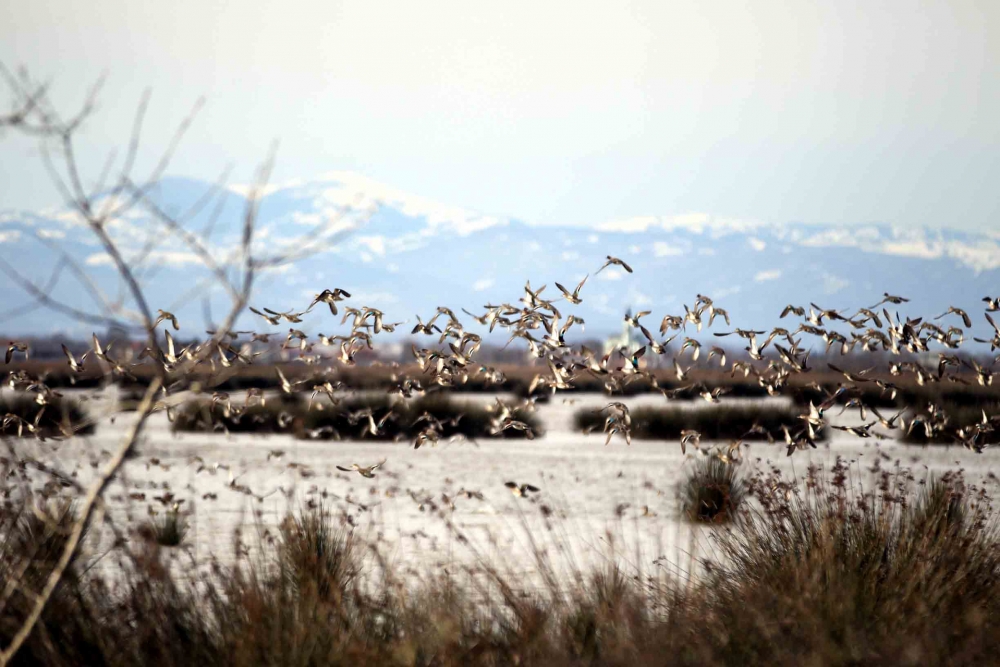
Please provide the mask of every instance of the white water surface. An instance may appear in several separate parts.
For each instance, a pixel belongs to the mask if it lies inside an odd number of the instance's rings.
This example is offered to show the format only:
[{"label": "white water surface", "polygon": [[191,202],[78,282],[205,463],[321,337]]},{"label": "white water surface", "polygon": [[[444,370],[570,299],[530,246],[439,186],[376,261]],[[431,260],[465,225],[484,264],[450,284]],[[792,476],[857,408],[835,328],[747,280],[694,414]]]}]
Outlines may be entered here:
[{"label": "white water surface", "polygon": [[[604,434],[584,435],[572,429],[575,411],[603,407],[609,400],[601,394],[556,395],[536,410],[546,434],[532,441],[480,439],[475,444],[460,440],[414,450],[410,444],[359,440],[305,441],[282,435],[172,433],[165,412],[152,414],[132,457],[106,495],[109,511],[115,519],[145,520],[149,507],[164,509],[153,497],[168,491],[183,502],[191,527],[177,562],[205,565],[211,557],[232,563],[234,531],[242,530],[246,542],[254,544],[259,530],[273,530],[282,517],[314,500],[343,515],[402,572],[488,563],[526,572],[538,569],[532,554],[541,550],[568,573],[613,560],[642,571],[665,566],[682,573],[696,569],[696,559],[711,555],[713,526],[695,526],[683,518],[676,490],[700,452],[682,454],[678,441],[614,440],[606,447]],[[833,430],[831,439],[815,450],[801,451],[788,458],[781,444],[752,443],[743,453],[745,467],[777,466],[785,476],[801,478],[811,464],[832,468],[838,456],[850,461],[853,482],[871,485],[870,467],[882,456],[882,467],[907,466],[918,479],[962,468],[968,481],[997,490],[990,473],[1000,461],[1000,449],[987,449],[982,455],[957,447],[903,445],[893,440],[864,440]],[[135,417],[123,412],[114,419],[103,418],[93,436],[58,442],[19,441],[18,446],[77,473],[78,481],[86,484],[103,452],[115,451]],[[335,466],[368,465],[386,459],[374,480],[337,470]],[[514,497],[504,485],[508,480],[535,485],[542,491],[530,499]],[[117,401],[113,386],[89,399],[91,412],[99,413]],[[620,399],[631,407],[666,404],[658,394]],[[260,501],[230,488],[231,475],[265,499]],[[861,423],[853,410],[838,416],[829,414],[833,424]],[[455,400],[490,403],[494,395],[461,393]],[[485,501],[456,496],[461,488],[482,492]],[[700,401],[670,403],[692,409],[712,409]],[[146,501],[129,500],[128,493],[146,493]],[[274,449],[285,452],[281,459],[267,458]],[[780,402],[786,399],[729,399]]]}]

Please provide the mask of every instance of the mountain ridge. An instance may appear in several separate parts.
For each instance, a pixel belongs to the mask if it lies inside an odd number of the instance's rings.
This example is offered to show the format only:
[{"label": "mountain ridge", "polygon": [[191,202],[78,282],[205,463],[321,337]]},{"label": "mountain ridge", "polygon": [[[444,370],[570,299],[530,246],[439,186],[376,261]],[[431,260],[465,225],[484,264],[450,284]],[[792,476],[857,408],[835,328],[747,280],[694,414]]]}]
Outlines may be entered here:
[{"label": "mountain ridge", "polygon": [[[589,334],[617,332],[625,308],[677,313],[699,293],[710,295],[735,318],[734,325],[771,326],[786,303],[851,309],[876,303],[884,291],[910,296],[921,314],[936,314],[953,305],[975,311],[979,300],[1000,284],[1000,234],[873,225],[853,226],[778,224],[693,213],[607,221],[590,225],[538,225],[452,206],[410,194],[350,172],[334,172],[314,179],[269,186],[259,204],[259,252],[291,247],[301,233],[335,230],[337,243],[293,266],[262,274],[252,303],[279,309],[304,306],[315,292],[334,286],[350,290],[356,303],[384,309],[389,319],[415,321],[415,314],[428,315],[439,305],[481,311],[483,304],[517,300],[527,279],[535,286],[549,285],[546,295],[558,296],[553,281],[569,287],[590,275],[581,293],[585,302],[573,311],[586,319]],[[91,274],[96,285],[113,300],[119,289],[113,266],[74,214],[55,208],[33,212],[0,211],[0,259],[41,286],[60,257],[49,247],[57,242]],[[233,185],[217,191],[214,199],[201,201],[210,184],[172,176],[160,182],[148,195],[167,214],[182,216],[201,200],[188,225],[192,231],[212,230],[206,245],[223,265],[239,240],[247,186]],[[174,239],[155,249],[150,256],[159,268],[140,272],[154,306],[174,310],[183,321],[202,320],[202,302],[175,303],[208,276],[197,255]],[[154,216],[141,209],[108,222],[108,231],[129,257],[140,252],[151,230],[161,229]],[[93,328],[39,308],[1,324],[6,333],[84,332]],[[80,304],[83,291],[66,273],[52,288],[52,297]],[[633,276],[613,267],[594,275],[608,254],[622,258],[636,268]],[[31,300],[9,287],[4,303],[11,308]],[[222,314],[225,296],[220,291],[210,296],[211,311]],[[258,326],[248,313],[237,326]]]}]

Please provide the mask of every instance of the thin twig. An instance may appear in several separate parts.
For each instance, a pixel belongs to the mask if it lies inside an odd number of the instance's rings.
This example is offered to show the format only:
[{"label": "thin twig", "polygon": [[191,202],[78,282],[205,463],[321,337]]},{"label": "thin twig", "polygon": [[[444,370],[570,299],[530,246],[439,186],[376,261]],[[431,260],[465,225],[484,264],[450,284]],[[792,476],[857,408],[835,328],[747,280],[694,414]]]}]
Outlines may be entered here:
[{"label": "thin twig", "polygon": [[80,517],[69,534],[62,552],[26,619],[7,647],[0,654],[0,666],[6,666],[30,635],[69,564],[75,556],[86,528],[92,518],[100,497],[136,442],[146,420],[151,413],[154,397],[162,385],[160,378],[156,377],[151,381],[137,410],[137,418],[125,438],[96,481],[91,486],[82,504]]},{"label": "thin twig", "polygon": [[114,318],[85,312],[56,300],[22,275],[8,263],[0,257],[0,270],[21,287],[25,292],[34,297],[36,301],[55,311],[61,312],[81,321],[89,323],[116,326],[126,326],[122,322]]}]

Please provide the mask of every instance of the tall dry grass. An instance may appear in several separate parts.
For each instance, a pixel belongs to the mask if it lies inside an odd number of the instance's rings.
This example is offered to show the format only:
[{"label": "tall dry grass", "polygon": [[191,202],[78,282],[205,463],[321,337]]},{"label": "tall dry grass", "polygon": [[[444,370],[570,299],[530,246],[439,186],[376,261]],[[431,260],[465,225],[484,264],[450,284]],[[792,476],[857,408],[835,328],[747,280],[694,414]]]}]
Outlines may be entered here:
[{"label": "tall dry grass", "polygon": [[[654,568],[609,563],[564,579],[546,578],[544,585],[529,585],[490,565],[429,571],[416,581],[404,581],[374,540],[365,540],[328,508],[304,509],[290,516],[252,552],[229,565],[178,577],[163,551],[147,545],[123,546],[116,554],[116,572],[76,562],[18,659],[17,664],[447,665],[828,664],[997,664],[1000,660],[1000,545],[995,514],[986,495],[954,473],[920,486],[906,470],[876,471],[876,486],[863,492],[845,463],[826,474],[814,469],[799,483],[765,470],[747,478],[748,500],[737,510],[740,520],[714,531],[717,553],[696,579],[678,579]],[[2,524],[3,580],[29,554],[42,576],[58,532],[31,524],[33,514],[8,510]],[[0,612],[0,641],[8,641],[28,598],[16,592]],[[543,565],[557,556],[538,552],[523,555]]]},{"label": "tall dry grass", "polygon": [[748,490],[741,463],[725,461],[716,456],[707,456],[696,461],[680,484],[680,494],[684,514],[692,521],[710,523],[726,523],[735,519],[747,495]]}]

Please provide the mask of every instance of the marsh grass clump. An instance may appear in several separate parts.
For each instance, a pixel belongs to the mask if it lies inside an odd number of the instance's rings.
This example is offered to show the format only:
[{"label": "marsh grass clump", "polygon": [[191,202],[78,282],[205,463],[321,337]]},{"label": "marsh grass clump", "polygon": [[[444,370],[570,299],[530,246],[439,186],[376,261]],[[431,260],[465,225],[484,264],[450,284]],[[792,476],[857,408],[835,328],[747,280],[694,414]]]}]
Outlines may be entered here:
[{"label": "marsh grass clump", "polygon": [[[851,467],[839,461],[829,473],[812,467],[804,480],[789,480],[772,470],[746,475],[747,500],[732,511],[740,518],[712,532],[717,547],[699,575],[688,580],[630,564],[603,563],[594,569],[571,569],[568,577],[531,585],[517,574],[489,564],[429,571],[405,584],[375,540],[368,540],[331,507],[306,507],[285,518],[273,533],[258,525],[259,548],[242,552],[234,564],[174,573],[151,557],[137,557],[124,545],[111,554],[117,569],[80,567],[60,583],[37,628],[18,656],[18,664],[91,665],[178,664],[303,665],[329,664],[442,665],[595,665],[654,664],[668,656],[672,664],[996,664],[1000,643],[993,621],[1000,615],[1000,536],[987,496],[954,472],[917,486],[907,470],[874,471],[877,483],[867,491],[852,482]],[[28,513],[7,510],[0,517],[0,576],[8,576],[23,555],[39,556],[41,576],[59,551],[59,533],[29,523]],[[31,596],[14,594],[0,612],[0,642],[7,642],[27,611]],[[540,569],[554,573],[561,565],[536,547],[533,556]],[[72,523],[72,511],[57,523]]]},{"label": "marsh grass clump", "polygon": [[50,501],[35,508],[20,503],[9,507],[0,514],[0,551],[3,555],[0,579],[6,580],[21,567],[27,582],[37,586],[51,570],[61,554],[76,519],[75,507],[70,501]]},{"label": "marsh grass clump", "polygon": [[299,665],[377,662],[383,651],[378,642],[377,615],[381,603],[382,617],[391,629],[396,612],[396,603],[388,590],[382,597],[377,586],[372,595],[362,589],[359,577],[366,552],[350,527],[323,504],[285,517],[274,536],[262,545],[257,556],[245,558],[237,567],[220,572],[220,595],[212,600],[213,616],[219,620],[216,644],[229,664],[270,664]]},{"label": "marsh grass clump", "polygon": [[[911,422],[915,416],[937,425],[929,434],[921,422],[914,423],[912,427],[903,432],[902,441],[909,444],[928,445],[955,445],[962,446],[962,430],[967,437],[975,430],[982,429],[975,441],[978,446],[1000,445],[1000,419],[990,417],[1000,412],[1000,403],[982,405],[952,404],[948,403],[936,404],[937,411],[941,419],[932,419],[927,407],[932,404],[924,403],[918,408],[913,409],[907,417]],[[984,411],[987,416],[987,425],[982,424]]]},{"label": "marsh grass clump", "polygon": [[124,389],[118,399],[117,411],[121,412],[135,412],[141,403],[145,392],[133,387],[132,388]]},{"label": "marsh grass clump", "polygon": [[[38,625],[11,663],[18,665],[45,665],[220,664],[223,658],[215,649],[213,622],[203,613],[213,595],[213,584],[205,580],[196,600],[193,588],[173,580],[163,567],[146,567],[123,546],[107,556],[113,569],[92,567],[102,557],[77,554],[52,594]],[[50,503],[44,511],[50,522],[23,504],[7,505],[0,514],[0,590],[11,584],[12,592],[0,611],[0,645],[7,646],[27,615],[39,591],[65,547],[67,536],[78,517],[74,506],[64,503]],[[18,579],[12,580],[27,561],[30,565]]]},{"label": "marsh grass clump", "polygon": [[[91,367],[80,373],[73,372],[63,359],[59,361],[49,361],[32,359],[28,360],[12,361],[8,368],[13,372],[23,372],[36,378],[50,388],[55,389],[75,388],[80,389],[90,389],[97,388],[105,384],[109,380],[97,367]],[[74,353],[79,354],[87,350],[78,348]]]},{"label": "marsh grass clump", "polygon": [[746,496],[747,488],[739,463],[723,461],[718,456],[708,456],[697,461],[681,483],[681,500],[684,514],[690,521],[712,523],[724,523],[734,520]]},{"label": "marsh grass clump", "polygon": [[187,517],[177,509],[171,509],[159,516],[152,518],[145,524],[140,527],[139,531],[140,535],[149,541],[161,547],[171,548],[180,546],[184,541],[189,531],[190,526]]},{"label": "marsh grass clump", "polygon": [[938,535],[945,539],[953,530],[960,530],[970,521],[967,496],[970,491],[964,481],[962,476],[953,472],[947,472],[943,476],[934,478],[922,485],[915,501],[910,509],[910,516],[917,529],[931,535]]},{"label": "marsh grass clump", "polygon": [[18,436],[19,424],[22,437],[35,437],[36,433],[45,438],[63,437],[68,434],[91,435],[96,431],[96,426],[78,399],[55,394],[48,396],[45,405],[38,404],[34,394],[15,392],[0,396],[0,419],[6,415],[13,415],[17,419],[5,424],[0,420],[0,436]]},{"label": "marsh grass clump", "polygon": [[[311,432],[321,439],[337,439],[361,437],[380,439],[389,439],[406,434],[406,429],[408,412],[403,402],[392,400],[389,395],[382,393],[375,394],[357,394],[340,399],[336,405],[331,404],[324,395],[318,396],[312,410],[303,410],[301,414],[304,434]],[[369,425],[367,417],[360,414],[371,409],[373,419],[377,422],[390,413],[375,437],[367,430]]]},{"label": "marsh grass clump", "polygon": [[[781,426],[798,427],[801,423],[799,416],[800,411],[794,407],[745,405],[722,403],[716,406],[691,409],[680,407],[642,407],[631,410],[632,438],[678,440],[683,430],[696,430],[707,440],[725,440],[740,439],[753,440],[766,439],[760,432],[749,432],[756,426],[760,426],[777,439],[783,438]],[[605,414],[584,408],[575,414],[576,429],[587,432],[603,429]],[[817,440],[827,438],[827,428],[817,432]]]},{"label": "marsh grass clump", "polygon": [[269,397],[264,403],[256,402],[244,407],[238,404],[229,409],[222,403],[214,404],[206,399],[192,399],[182,404],[175,415],[172,428],[176,432],[204,432],[255,433],[294,433],[301,428],[305,404],[299,396],[282,394],[277,396]]},{"label": "marsh grass clump", "polygon": [[717,660],[767,664],[859,662],[967,663],[996,658],[990,654],[1000,643],[989,628],[989,619],[1000,613],[1000,555],[996,519],[982,494],[970,488],[961,495],[945,490],[962,488],[954,478],[917,495],[908,490],[909,473],[901,470],[882,473],[877,490],[865,492],[852,488],[848,466],[840,461],[826,478],[811,470],[804,489],[772,472],[751,481],[755,501],[742,515],[738,527],[716,534],[721,556],[694,597],[703,612],[705,634],[728,638],[711,650]]},{"label": "marsh grass clump", "polygon": [[[512,429],[493,434],[492,425],[493,413],[483,404],[454,398],[440,392],[409,401],[391,401],[387,395],[357,396],[346,399],[337,406],[324,405],[322,410],[313,409],[303,414],[303,433],[316,433],[325,428],[319,437],[359,438],[382,440],[408,439],[414,437],[432,422],[440,423],[440,437],[447,438],[457,435],[473,438],[489,437],[524,438],[525,432]],[[528,424],[536,436],[542,433],[540,422],[534,414],[523,408],[514,408],[513,417]],[[388,416],[376,435],[371,433],[367,416],[362,413],[371,409],[373,419],[377,422]]]},{"label": "marsh grass clump", "polygon": [[[858,399],[866,405],[886,409],[907,407],[918,408],[931,403],[959,410],[967,408],[989,409],[1000,404],[1000,386],[982,386],[974,384],[942,386],[938,383],[922,386],[914,384],[907,384],[895,378],[890,378],[896,383],[901,385],[895,393],[881,388],[873,382],[852,385],[836,399],[837,404],[842,405],[851,399]],[[838,387],[838,382],[822,383],[822,391],[815,386],[790,386],[785,393],[798,405],[806,406],[811,402],[818,405],[834,394]]]},{"label": "marsh grass clump", "polygon": [[[885,391],[873,383],[852,385],[836,399],[836,404],[842,405],[853,399],[858,399],[866,405],[878,408],[890,408],[903,405],[904,401],[900,392],[894,397],[890,391]],[[824,383],[821,390],[815,386],[792,386],[785,392],[797,406],[819,405],[831,397],[838,389],[839,380],[836,382]]]},{"label": "marsh grass clump", "polygon": [[360,573],[363,547],[350,526],[338,522],[329,508],[321,505],[313,509],[303,509],[296,515],[288,515],[280,525],[277,552],[277,563],[282,580],[294,588],[299,594],[314,593],[323,599],[354,589]]},{"label": "marsh grass clump", "polygon": [[[183,404],[176,413],[172,428],[175,432],[260,433],[285,433],[308,439],[353,439],[394,440],[412,438],[431,423],[440,423],[439,435],[443,438],[460,435],[472,438],[487,437],[524,438],[525,432],[511,429],[494,434],[492,427],[493,413],[482,403],[462,401],[442,393],[432,394],[408,401],[394,399],[385,393],[348,395],[333,406],[323,394],[311,403],[297,394],[281,394],[267,398],[265,405],[257,402],[244,409],[234,405],[227,416],[225,405],[204,399],[194,399]],[[514,418],[528,424],[536,436],[542,432],[539,420],[527,408],[517,407],[512,410]],[[369,410],[377,432],[372,433],[368,416]]]},{"label": "marsh grass clump", "polygon": [[[409,411],[414,420],[426,412],[445,423],[442,433],[443,437],[450,437],[454,435],[463,435],[470,438],[491,436],[512,439],[520,439],[526,437],[524,432],[512,429],[505,430],[497,434],[492,434],[491,423],[495,414],[488,405],[456,400],[446,395],[439,394],[426,396],[409,404]],[[542,434],[543,430],[540,422],[533,411],[523,407],[512,406],[512,418],[527,424],[536,436]],[[411,431],[411,435],[415,435],[416,431]]]},{"label": "marsh grass clump", "polygon": [[1000,406],[1000,385],[983,386],[975,384],[963,385],[940,386],[940,382],[930,386],[905,388],[899,394],[899,399],[902,405],[911,406],[925,405],[931,403],[945,406],[952,409],[962,409],[969,408],[989,410]]}]

